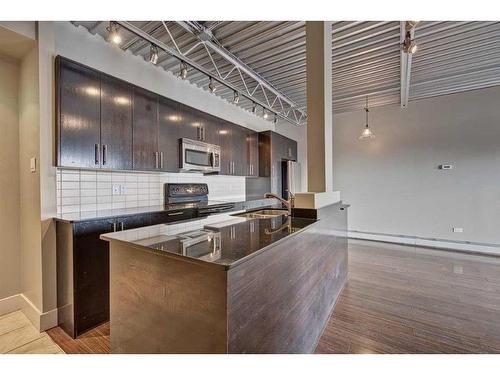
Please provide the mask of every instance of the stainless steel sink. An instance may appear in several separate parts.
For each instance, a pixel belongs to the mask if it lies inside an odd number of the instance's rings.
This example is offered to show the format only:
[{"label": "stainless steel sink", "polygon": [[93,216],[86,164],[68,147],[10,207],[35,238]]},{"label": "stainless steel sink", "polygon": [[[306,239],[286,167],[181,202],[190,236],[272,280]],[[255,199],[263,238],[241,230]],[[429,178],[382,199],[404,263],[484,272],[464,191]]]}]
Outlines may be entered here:
[{"label": "stainless steel sink", "polygon": [[265,210],[261,210],[250,212],[233,215],[236,216],[240,216],[250,218],[273,218],[281,216],[285,216],[289,215],[287,210],[273,209],[263,209]]}]

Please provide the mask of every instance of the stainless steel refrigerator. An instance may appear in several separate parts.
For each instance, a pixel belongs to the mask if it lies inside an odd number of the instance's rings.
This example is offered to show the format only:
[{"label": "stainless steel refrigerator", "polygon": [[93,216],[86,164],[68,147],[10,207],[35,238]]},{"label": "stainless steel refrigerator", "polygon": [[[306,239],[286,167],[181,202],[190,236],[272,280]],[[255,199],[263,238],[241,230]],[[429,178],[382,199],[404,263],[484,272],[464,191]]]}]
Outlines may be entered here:
[{"label": "stainless steel refrigerator", "polygon": [[281,167],[281,175],[282,173],[281,183],[282,187],[280,192],[282,197],[285,199],[289,199],[288,191],[294,194],[300,191],[300,184],[301,180],[300,169],[300,164],[294,161],[288,160],[283,160]]}]

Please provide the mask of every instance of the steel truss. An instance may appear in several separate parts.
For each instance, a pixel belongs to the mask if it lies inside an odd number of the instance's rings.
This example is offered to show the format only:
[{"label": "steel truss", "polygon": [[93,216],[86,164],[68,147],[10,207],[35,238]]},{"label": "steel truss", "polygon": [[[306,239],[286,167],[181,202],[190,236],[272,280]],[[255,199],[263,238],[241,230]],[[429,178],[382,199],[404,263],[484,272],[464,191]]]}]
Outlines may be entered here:
[{"label": "steel truss", "polygon": [[[268,118],[281,119],[295,125],[305,124],[307,119],[307,113],[301,109],[288,97],[222,46],[212,34],[212,29],[218,25],[212,22],[206,27],[194,21],[177,21],[176,23],[186,31],[197,38],[197,42],[186,50],[180,48],[173,34],[169,29],[166,22],[162,22],[170,40],[170,45],[158,39],[127,21],[112,21],[139,37],[163,50],[169,54],[234,92],[236,96],[248,99],[253,104],[254,108],[261,107],[268,112]],[[192,56],[194,51],[200,51],[199,47],[212,66],[210,70],[199,64]],[[225,72],[221,70],[223,63]],[[232,82],[238,82],[238,86]]]}]

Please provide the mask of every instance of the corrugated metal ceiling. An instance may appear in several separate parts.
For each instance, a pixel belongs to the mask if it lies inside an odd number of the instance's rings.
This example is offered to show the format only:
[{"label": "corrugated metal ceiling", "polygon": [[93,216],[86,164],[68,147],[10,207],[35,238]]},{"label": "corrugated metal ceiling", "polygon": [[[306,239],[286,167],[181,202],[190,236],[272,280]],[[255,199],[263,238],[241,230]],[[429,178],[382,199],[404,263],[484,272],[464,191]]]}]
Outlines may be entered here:
[{"label": "corrugated metal ceiling", "polygon": [[[492,86],[500,84],[500,22],[421,22],[416,27],[415,36],[419,49],[413,58],[409,95],[412,100]],[[371,106],[400,104],[400,21],[378,21],[333,22],[332,31],[332,52],[333,56],[332,73],[334,113],[362,110],[367,95]],[[211,22],[205,23],[222,45],[295,102],[305,109],[306,99],[305,22],[271,22]],[[121,47],[147,59],[150,45],[125,30],[121,30],[124,41]],[[173,22],[166,22],[181,50],[185,50],[195,46],[197,39]],[[132,22],[156,38],[168,44],[170,39],[160,21]],[[107,22],[72,22],[106,38]],[[160,54],[158,66],[178,74],[179,62],[171,56]],[[199,45],[189,56],[208,69],[214,69]],[[190,72],[188,79],[201,87],[206,87],[209,81],[205,75]],[[233,95],[232,91],[221,87],[215,93],[229,100]],[[215,59],[223,72],[231,68],[223,59]],[[244,100],[239,104],[246,109],[250,109],[252,103]],[[240,85],[236,76],[231,75],[233,84]]]}]

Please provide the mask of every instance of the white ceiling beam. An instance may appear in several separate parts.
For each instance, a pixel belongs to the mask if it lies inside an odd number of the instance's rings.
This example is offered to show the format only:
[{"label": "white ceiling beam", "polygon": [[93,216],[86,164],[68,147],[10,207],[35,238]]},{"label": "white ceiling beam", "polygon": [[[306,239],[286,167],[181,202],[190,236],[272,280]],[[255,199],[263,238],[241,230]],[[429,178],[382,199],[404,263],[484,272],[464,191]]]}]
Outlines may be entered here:
[{"label": "white ceiling beam", "polygon": [[[407,108],[409,99],[409,92],[410,88],[411,76],[412,54],[404,52],[401,48],[400,54],[401,58],[400,89],[400,104],[402,108]],[[400,44],[405,41],[406,31],[406,21],[400,21]],[[412,40],[414,37],[414,28],[412,28],[410,32]]]}]

